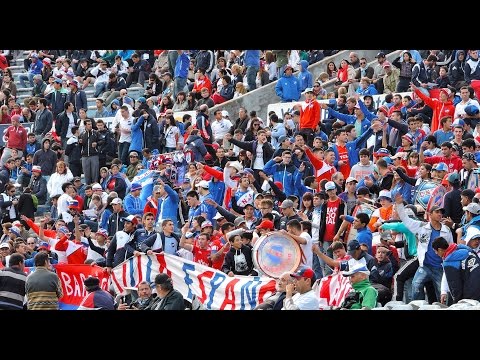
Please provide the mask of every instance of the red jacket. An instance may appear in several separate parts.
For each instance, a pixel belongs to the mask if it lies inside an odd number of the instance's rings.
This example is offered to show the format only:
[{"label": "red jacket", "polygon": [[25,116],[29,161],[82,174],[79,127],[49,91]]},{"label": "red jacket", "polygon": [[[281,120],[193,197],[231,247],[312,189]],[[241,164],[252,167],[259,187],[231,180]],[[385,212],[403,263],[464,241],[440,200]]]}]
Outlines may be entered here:
[{"label": "red jacket", "polygon": [[419,89],[415,89],[415,93],[425,102],[425,104],[432,108],[433,112],[430,130],[432,133],[440,128],[440,119],[446,116],[451,116],[453,120],[455,110],[455,106],[453,105],[452,101],[448,100],[448,101],[444,103],[437,99],[429,97],[422,93]]},{"label": "red jacket", "polygon": [[6,144],[8,148],[13,148],[21,150],[22,152],[25,151],[27,140],[27,130],[23,126],[19,125],[18,127],[12,126],[8,127],[5,132],[5,137],[7,140]]},{"label": "red jacket", "polygon": [[317,100],[313,99],[314,100],[308,101],[307,100],[305,109],[300,109],[300,129],[311,129],[315,130],[320,120],[320,106]]}]

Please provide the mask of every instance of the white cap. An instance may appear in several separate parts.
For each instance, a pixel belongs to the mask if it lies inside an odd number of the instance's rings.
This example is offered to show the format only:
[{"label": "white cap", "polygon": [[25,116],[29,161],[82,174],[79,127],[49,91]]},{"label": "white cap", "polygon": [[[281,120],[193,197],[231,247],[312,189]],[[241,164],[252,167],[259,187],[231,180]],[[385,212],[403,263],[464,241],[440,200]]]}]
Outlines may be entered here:
[{"label": "white cap", "polygon": [[121,204],[123,203],[122,199],[121,199],[117,197],[118,198],[114,198],[111,202],[111,204]]},{"label": "white cap", "polygon": [[327,191],[336,189],[336,186],[334,182],[332,181],[328,181],[325,185],[325,190]]},{"label": "white cap", "polygon": [[209,189],[209,182],[205,181],[206,180],[201,180],[197,185],[196,183],[196,187],[201,187],[207,189]]},{"label": "white cap", "polygon": [[101,185],[98,183],[96,183],[92,185],[92,190],[96,190],[97,189],[103,190]]},{"label": "white cap", "polygon": [[216,215],[212,218],[215,220],[217,220],[224,217],[223,215],[222,215],[217,211]]},{"label": "white cap", "polygon": [[390,191],[388,190],[381,190],[379,193],[379,198],[384,197],[389,199],[392,200],[392,196]]},{"label": "white cap", "polygon": [[234,167],[237,171],[237,172],[241,171],[243,167],[239,161],[233,161],[227,166],[232,167]]},{"label": "white cap", "polygon": [[347,178],[345,183],[349,183],[353,181],[357,182],[358,184],[358,180],[356,178],[352,177],[349,177]]},{"label": "white cap", "polygon": [[462,208],[464,212],[465,211],[468,211],[473,214],[476,215],[480,214],[480,205],[473,202]]},{"label": "white cap", "polygon": [[222,117],[229,117],[229,114],[227,110],[222,110],[221,115],[222,113]]},{"label": "white cap", "polygon": [[466,233],[463,239],[468,246],[469,241],[477,238],[480,237],[480,230],[477,226],[471,225],[467,227]]}]

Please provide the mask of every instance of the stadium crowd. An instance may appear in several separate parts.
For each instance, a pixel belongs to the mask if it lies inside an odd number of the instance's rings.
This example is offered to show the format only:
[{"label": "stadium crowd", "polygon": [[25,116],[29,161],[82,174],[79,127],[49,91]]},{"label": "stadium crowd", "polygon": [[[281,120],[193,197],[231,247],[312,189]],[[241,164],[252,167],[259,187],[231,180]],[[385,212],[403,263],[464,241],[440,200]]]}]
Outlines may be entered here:
[{"label": "stadium crowd", "polygon": [[[3,234],[0,240],[0,287],[8,294],[0,296],[0,308],[23,309],[21,286],[28,309],[45,308],[40,292],[52,275],[48,272],[20,279],[24,267],[47,269],[51,263],[97,264],[109,272],[125,260],[138,255],[165,252],[220,270],[228,275],[265,275],[254,260],[256,242],[273,232],[301,246],[301,267],[277,279],[277,292],[261,309],[319,309],[319,299],[313,288],[316,281],[339,272],[348,277],[354,290],[345,300],[343,308],[372,308],[392,300],[407,301],[427,298],[430,303],[453,304],[464,298],[480,300],[478,256],[480,237],[480,197],[478,164],[480,160],[480,73],[477,50],[406,50],[390,62],[386,59],[391,50],[380,51],[373,60],[360,57],[353,51],[337,65],[331,60],[315,80],[308,66],[338,52],[323,50],[195,50],[74,50],[32,50],[24,61],[24,71],[16,81],[9,67],[10,51],[0,54],[1,81],[0,96],[0,124],[6,124],[0,167],[0,205]],[[265,120],[243,107],[235,115],[214,107],[276,80],[275,91],[279,103],[292,103],[291,110],[282,115],[271,111]],[[135,307],[149,309],[165,308],[165,301],[155,301],[148,285],[140,283]],[[172,304],[182,307],[168,278],[155,279],[158,292],[172,298]],[[90,301],[113,302],[106,294],[94,295],[99,283],[89,280]],[[47,302],[52,309],[62,292],[57,288],[49,289]],[[86,91],[93,87],[95,102],[94,115],[90,117]],[[31,86],[31,95],[19,102],[17,90]],[[144,92],[134,100],[128,93],[134,86]],[[186,112],[181,121],[175,120],[175,112]],[[115,304],[115,308],[126,309],[125,304]],[[333,89],[325,84],[334,79]],[[382,94],[382,104],[374,101]]]}]

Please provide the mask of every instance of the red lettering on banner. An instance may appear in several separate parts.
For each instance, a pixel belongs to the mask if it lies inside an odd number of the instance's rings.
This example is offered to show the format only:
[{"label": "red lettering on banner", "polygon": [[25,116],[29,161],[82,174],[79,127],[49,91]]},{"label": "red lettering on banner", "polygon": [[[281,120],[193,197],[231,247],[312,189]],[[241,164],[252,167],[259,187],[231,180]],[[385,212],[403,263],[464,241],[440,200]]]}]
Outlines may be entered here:
[{"label": "red lettering on banner", "polygon": [[207,298],[207,295],[205,290],[205,286],[203,281],[202,278],[205,278],[203,277],[210,279],[213,277],[214,273],[213,271],[205,271],[197,276],[199,283],[199,287],[201,292],[201,296],[199,298],[200,302],[203,303],[204,303]]},{"label": "red lettering on banner", "polygon": [[235,310],[235,290],[234,288],[236,284],[241,280],[238,279],[234,279],[228,283],[225,289],[225,297],[223,302],[220,308],[220,310],[225,310],[226,305],[231,305],[231,310]]},{"label": "red lettering on banner", "polygon": [[258,303],[260,304],[264,302],[264,298],[266,294],[275,292],[275,287],[276,281],[272,279],[272,280],[265,284],[260,287],[259,292],[258,299]]}]

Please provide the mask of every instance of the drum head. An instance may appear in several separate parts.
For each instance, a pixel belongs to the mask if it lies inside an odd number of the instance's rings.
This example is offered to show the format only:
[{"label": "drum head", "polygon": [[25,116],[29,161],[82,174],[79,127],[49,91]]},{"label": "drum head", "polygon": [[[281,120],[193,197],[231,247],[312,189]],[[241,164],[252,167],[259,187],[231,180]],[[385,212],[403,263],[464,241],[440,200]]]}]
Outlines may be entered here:
[{"label": "drum head", "polygon": [[478,188],[480,184],[479,179],[479,175],[475,170],[471,172],[468,178],[467,185],[466,183],[466,188],[470,189],[474,191]]},{"label": "drum head", "polygon": [[427,205],[426,212],[429,213],[431,208],[435,206],[443,207],[444,199],[444,197],[447,191],[445,187],[441,185],[437,186],[431,194],[429,201]]},{"label": "drum head", "polygon": [[418,186],[416,191],[414,200],[414,204],[418,204],[422,206],[423,209],[427,209],[427,206],[435,189],[438,187],[438,183],[431,181],[422,181]]},{"label": "drum head", "polygon": [[302,255],[301,249],[298,243],[294,240],[280,233],[271,232],[261,237],[255,244],[253,248],[253,260],[257,269],[267,276],[274,278],[278,278],[285,272],[294,272],[300,264]]}]

